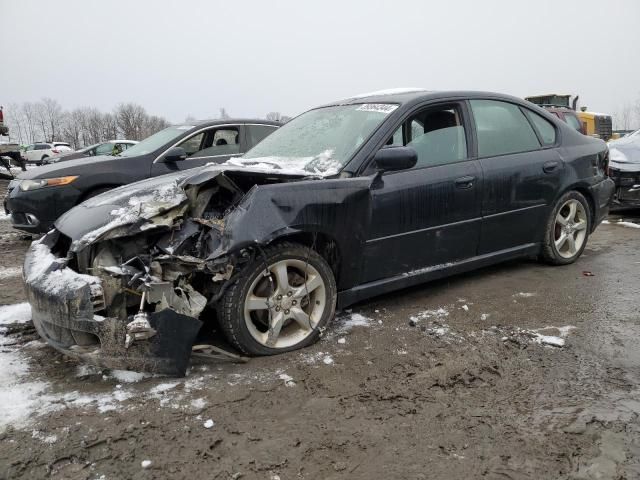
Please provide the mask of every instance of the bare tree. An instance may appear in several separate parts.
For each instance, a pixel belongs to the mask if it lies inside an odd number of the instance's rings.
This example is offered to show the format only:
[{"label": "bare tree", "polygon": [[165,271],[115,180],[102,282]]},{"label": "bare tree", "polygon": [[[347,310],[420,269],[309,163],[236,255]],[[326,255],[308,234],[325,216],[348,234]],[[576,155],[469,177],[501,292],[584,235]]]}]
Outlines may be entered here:
[{"label": "bare tree", "polygon": [[132,103],[124,103],[117,106],[114,112],[119,130],[126,139],[133,140],[140,140],[143,138],[142,131],[144,122],[147,116],[146,111],[139,105]]},{"label": "bare tree", "polygon": [[22,114],[25,121],[27,134],[27,143],[32,143],[36,141],[36,110],[34,104],[29,102],[25,102],[22,107]]},{"label": "bare tree", "polygon": [[48,135],[46,135],[46,140],[54,141],[58,139],[58,135],[63,115],[62,108],[56,100],[49,98],[42,98],[40,109],[46,121]]},{"label": "bare tree", "polygon": [[270,112],[266,114],[266,119],[272,121],[281,121],[282,116],[280,112]]},{"label": "bare tree", "polygon": [[219,118],[225,120],[230,118],[230,117],[227,112],[225,108],[223,107],[221,108],[220,109],[220,113]]},{"label": "bare tree", "polygon": [[628,130],[632,128],[631,126],[633,123],[633,106],[630,104],[625,104],[622,108],[615,116],[615,121],[616,129]]},{"label": "bare tree", "polygon": [[5,114],[5,122],[10,128],[9,135],[10,133],[10,139],[17,139],[19,144],[30,142],[27,138],[26,124],[25,123],[23,113],[21,107],[17,104],[9,104],[4,112]]},{"label": "bare tree", "polygon": [[21,143],[33,143],[37,141],[49,141],[62,140],[67,141],[76,149],[80,147],[118,138],[140,140],[170,125],[167,120],[159,116],[148,115],[142,106],[132,103],[124,103],[115,108],[112,113],[105,113],[95,108],[87,107],[77,108],[71,111],[64,111],[57,101],[49,98],[43,98],[41,102],[14,104],[7,109],[7,124],[11,126],[11,130]]},{"label": "bare tree", "polygon": [[161,117],[157,116],[147,116],[143,123],[141,134],[142,134],[140,139],[143,139],[169,126],[169,122],[165,119]]}]

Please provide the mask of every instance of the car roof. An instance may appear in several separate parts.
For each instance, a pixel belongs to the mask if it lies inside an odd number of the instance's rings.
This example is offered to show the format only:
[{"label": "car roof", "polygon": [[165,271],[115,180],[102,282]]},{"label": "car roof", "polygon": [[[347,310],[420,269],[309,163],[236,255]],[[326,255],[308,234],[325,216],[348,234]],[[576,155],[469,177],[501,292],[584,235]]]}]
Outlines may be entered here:
[{"label": "car roof", "polygon": [[322,106],[330,106],[369,103],[392,103],[409,106],[413,104],[419,104],[426,101],[433,100],[459,98],[488,98],[518,103],[522,105],[527,105],[531,102],[525,102],[523,99],[509,95],[499,93],[482,91],[432,91],[424,89],[412,88],[395,88],[393,89],[383,90],[374,92],[356,95],[339,101],[329,103]]},{"label": "car roof", "polygon": [[198,120],[191,122],[185,122],[172,125],[175,126],[190,126],[199,127],[234,124],[261,124],[275,126],[279,127],[283,125],[283,123],[264,119],[238,118],[229,118],[227,119],[212,119]]}]

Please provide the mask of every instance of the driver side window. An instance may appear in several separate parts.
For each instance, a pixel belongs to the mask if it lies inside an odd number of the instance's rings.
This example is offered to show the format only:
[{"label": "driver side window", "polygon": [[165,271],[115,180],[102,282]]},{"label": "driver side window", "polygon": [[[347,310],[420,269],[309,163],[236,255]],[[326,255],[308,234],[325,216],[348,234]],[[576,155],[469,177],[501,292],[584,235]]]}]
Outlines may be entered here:
[{"label": "driver side window", "polygon": [[201,144],[202,146],[204,136],[206,132],[202,132],[191,137],[184,141],[180,144],[178,146],[184,149],[188,157],[189,157],[200,151],[202,149]]},{"label": "driver side window", "polygon": [[457,106],[448,105],[440,107],[432,107],[417,113],[402,125],[387,142],[386,146],[411,146],[417,151],[418,160],[413,169],[457,162],[468,158],[465,130],[463,125],[461,112]]}]

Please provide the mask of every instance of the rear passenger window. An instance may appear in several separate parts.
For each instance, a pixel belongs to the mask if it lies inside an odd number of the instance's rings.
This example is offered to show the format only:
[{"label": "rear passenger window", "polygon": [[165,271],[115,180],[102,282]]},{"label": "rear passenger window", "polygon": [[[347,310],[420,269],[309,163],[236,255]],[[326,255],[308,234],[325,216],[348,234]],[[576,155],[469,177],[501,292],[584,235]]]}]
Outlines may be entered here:
[{"label": "rear passenger window", "polygon": [[552,123],[547,120],[538,114],[524,108],[525,113],[534,126],[538,132],[544,146],[554,145],[556,138],[556,133],[555,128]]},{"label": "rear passenger window", "polygon": [[532,127],[518,106],[506,102],[490,100],[471,100],[470,102],[475,121],[478,140],[478,155],[481,157],[494,156],[534,150],[540,148],[540,144]]}]

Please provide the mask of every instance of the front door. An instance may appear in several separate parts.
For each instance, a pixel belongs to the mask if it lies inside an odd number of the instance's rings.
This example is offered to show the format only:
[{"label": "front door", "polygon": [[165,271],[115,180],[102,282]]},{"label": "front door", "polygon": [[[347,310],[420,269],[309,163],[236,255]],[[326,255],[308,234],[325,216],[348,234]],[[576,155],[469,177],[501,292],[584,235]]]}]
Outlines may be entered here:
[{"label": "front door", "polygon": [[477,160],[471,158],[468,147],[469,129],[464,105],[455,103],[420,110],[404,122],[387,144],[412,146],[418,154],[418,162],[413,169],[385,173],[375,180],[371,190],[372,210],[370,228],[365,246],[363,283],[403,274],[411,275],[427,269],[476,256],[481,221],[480,208],[482,173]]}]

